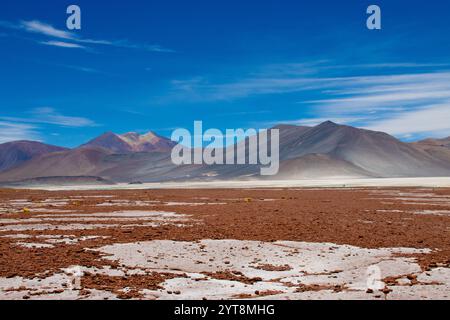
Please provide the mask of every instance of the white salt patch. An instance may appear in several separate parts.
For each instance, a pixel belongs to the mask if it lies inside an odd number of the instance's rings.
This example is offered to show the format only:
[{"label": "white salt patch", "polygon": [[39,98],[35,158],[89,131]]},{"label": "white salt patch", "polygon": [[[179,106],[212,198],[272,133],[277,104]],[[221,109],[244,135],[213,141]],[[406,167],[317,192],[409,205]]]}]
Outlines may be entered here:
[{"label": "white salt patch", "polygon": [[71,210],[60,209],[48,208],[29,208],[30,212],[37,213],[41,212],[48,213],[70,213],[75,212],[77,211]]},{"label": "white salt patch", "polygon": [[106,202],[95,205],[101,207],[116,206],[154,206],[155,204],[160,202],[148,201],[113,201],[111,202]]},{"label": "white salt patch", "polygon": [[16,244],[22,247],[29,248],[53,248],[54,246],[50,244],[40,243],[35,243],[21,242],[17,242]]},{"label": "white salt patch", "polygon": [[430,215],[445,216],[449,216],[450,214],[450,210],[422,210],[420,211],[414,211],[414,214],[425,215]]},{"label": "white salt patch", "polygon": [[[0,227],[0,231],[14,231],[37,230],[78,230],[116,227],[121,225],[115,224],[89,224],[71,223],[80,221],[89,222],[130,222],[130,224],[122,225],[122,227],[155,227],[168,224],[182,227],[186,226],[183,222],[191,221],[196,223],[196,220],[189,220],[189,216],[172,212],[152,211],[119,211],[115,212],[100,213],[86,214],[69,214],[59,215],[53,214],[35,215],[34,218],[18,219],[0,219],[0,223],[5,224]],[[44,222],[53,222],[70,223],[58,225],[54,224],[47,224]]]},{"label": "white salt patch", "polygon": [[397,198],[392,198],[394,199],[404,201],[423,202],[445,203],[449,203],[450,201],[450,199],[434,198],[428,198],[414,197],[409,198],[401,197],[395,197]]},{"label": "white salt patch", "polygon": [[[210,279],[206,280],[196,281],[191,278],[175,278],[166,281],[161,285],[166,289],[158,291],[158,299],[171,300],[179,299],[182,300],[200,300],[204,297],[215,300],[237,298],[237,295],[242,294],[255,295],[255,291],[264,291],[268,290],[285,291],[288,289],[284,285],[276,282],[257,282],[252,285],[248,285],[241,282],[225,280]],[[180,291],[180,295],[170,294],[167,292],[173,292],[175,291]],[[147,294],[156,294],[149,290],[148,289]]]},{"label": "white salt patch", "polygon": [[[410,286],[404,281],[405,286],[391,286],[393,292],[387,295],[386,299],[416,299],[420,298],[441,299],[449,299],[450,268],[436,268],[429,272],[422,272],[416,261],[412,258],[397,257],[396,254],[429,253],[428,249],[394,248],[366,249],[353,246],[324,243],[311,243],[288,241],[279,241],[272,243],[253,241],[223,240],[205,240],[198,242],[178,242],[166,240],[109,245],[95,250],[108,254],[105,258],[116,260],[126,267],[118,269],[77,267],[77,271],[114,276],[120,276],[150,272],[169,272],[175,274],[186,273],[187,278],[179,277],[167,280],[160,285],[165,289],[157,290],[141,290],[146,299],[230,299],[245,295],[260,299],[376,299],[374,295],[382,293],[366,294],[368,283],[368,268],[377,268],[380,272],[378,281],[385,277],[412,274],[416,274],[419,281],[427,284]],[[20,299],[26,294],[43,291],[43,295],[31,296],[31,299],[90,299],[117,298],[111,292],[92,290],[89,296],[79,297],[77,291],[66,287],[74,280],[73,266],[58,274],[45,278],[40,282],[36,279],[10,278],[0,278],[0,299]],[[263,280],[250,284],[232,280],[219,280],[201,273],[206,272],[228,271],[241,272],[248,278],[261,277]],[[299,284],[310,285],[343,286],[347,288],[340,292],[335,292],[331,289],[316,291],[294,292]],[[293,270],[277,271],[268,271],[257,269],[260,264],[269,264],[275,266],[289,265]],[[263,297],[256,296],[255,291],[263,292],[269,290],[276,294]],[[18,291],[21,286],[26,287],[25,291]],[[60,293],[49,293],[58,288]],[[137,269],[127,270],[126,266]],[[6,291],[14,287],[15,291]]]},{"label": "white salt patch", "polygon": [[[70,222],[81,221],[86,222],[107,221],[105,222],[112,221],[170,221],[174,220],[170,218],[156,217],[135,217],[137,218],[122,217],[117,217],[58,217],[46,218],[14,219],[0,219],[0,223],[6,224],[27,223],[55,222]],[[187,219],[175,219],[175,221],[181,221]]]},{"label": "white salt patch", "polygon": [[405,285],[407,286],[389,286],[389,289],[393,290],[388,296],[389,299],[425,299],[429,300],[440,299],[450,300],[450,268],[435,268],[430,271],[424,272],[420,272],[414,273],[417,275],[417,279],[420,283],[413,286]]},{"label": "white salt patch", "polygon": [[83,200],[85,198],[111,198],[116,197],[113,195],[85,195],[81,196],[68,196],[73,200]]},{"label": "white salt patch", "polygon": [[159,222],[155,221],[149,222],[144,222],[129,224],[79,224],[81,223],[63,224],[59,225],[55,224],[32,224],[14,225],[0,226],[0,231],[33,231],[56,230],[85,230],[104,229],[120,227],[121,228],[149,227],[158,227],[168,225],[179,227],[185,227],[190,226],[193,224],[180,223],[176,223],[180,220],[177,220],[172,222],[168,221],[163,221]]},{"label": "white salt patch", "polygon": [[10,203],[11,205],[16,207],[19,206],[29,206],[33,205],[33,202],[28,201],[24,200],[24,201],[17,200],[14,200],[10,201]]},{"label": "white salt patch", "polygon": [[217,202],[211,203],[197,202],[199,203],[183,202],[176,202],[172,201],[174,202],[167,202],[162,205],[171,206],[193,206],[210,205],[223,205],[227,203],[221,203]]},{"label": "white salt patch", "polygon": [[373,224],[374,222],[375,221],[367,220],[359,220],[357,221],[365,224]]},{"label": "white salt patch", "polygon": [[87,230],[105,228],[111,228],[121,226],[116,224],[72,224],[64,225],[42,224],[25,224],[21,225],[16,225],[0,226],[0,231],[32,231],[55,230]]},{"label": "white salt patch", "polygon": [[[203,240],[199,242],[180,242],[165,240],[156,241],[109,245],[98,249],[100,252],[108,254],[107,258],[130,267],[147,268],[162,272],[186,272],[189,277],[185,279],[176,278],[166,281],[163,285],[168,291],[181,291],[181,295],[177,296],[166,294],[165,291],[147,293],[166,299],[199,299],[203,297],[218,299],[229,299],[238,294],[248,294],[256,291],[273,290],[284,292],[275,298],[281,298],[284,294],[292,298],[311,295],[317,298],[326,298],[332,296],[346,299],[355,297],[354,291],[346,291],[339,293],[329,290],[318,293],[294,293],[295,288],[290,285],[311,284],[344,286],[359,293],[355,295],[360,298],[372,298],[367,293],[368,267],[380,269],[380,280],[385,277],[420,272],[420,267],[412,258],[396,257],[397,253],[428,253],[427,249],[395,248],[365,249],[352,246],[327,243],[312,243],[285,241],[279,241],[272,243],[253,241],[225,240]],[[259,277],[263,279],[252,285],[246,285],[238,281],[220,280],[206,277],[207,280],[195,281],[204,272],[214,272],[227,270],[240,272],[249,278]],[[278,271],[266,271],[260,269],[260,265],[290,266],[292,270]]]},{"label": "white salt patch", "polygon": [[[66,214],[59,217],[124,217],[143,218],[148,217],[152,218],[157,217],[168,218],[181,217],[187,217],[187,215],[175,213],[176,212],[152,211],[117,211],[113,212],[96,213],[88,214]],[[39,215],[37,217],[43,218],[52,217],[56,217],[53,215]]]},{"label": "white salt patch", "polygon": [[6,235],[0,236],[5,238],[20,239],[24,239],[33,237],[31,235],[21,234],[14,234],[12,235]]},{"label": "white salt patch", "polygon": [[88,300],[93,299],[97,300],[110,299],[117,299],[116,295],[107,291],[95,290],[89,289],[90,293],[86,296],[81,296],[77,287],[72,284],[78,278],[73,273],[74,268],[82,272],[94,272],[99,274],[103,272],[103,270],[86,268],[79,266],[75,266],[66,269],[61,272],[45,278],[41,279],[40,278],[28,279],[20,277],[6,278],[0,278],[0,299],[21,300],[24,296],[28,296],[32,300],[67,300],[84,299]]},{"label": "white salt patch", "polygon": [[56,244],[61,243],[70,245],[72,244],[76,244],[83,241],[91,240],[101,238],[106,239],[104,238],[109,238],[105,236],[104,237],[96,236],[82,236],[84,237],[75,238],[77,237],[70,238],[72,237],[54,238],[50,238],[45,241],[48,243],[52,243]]},{"label": "white salt patch", "polygon": [[26,222],[30,223],[39,222],[43,221],[41,219],[33,218],[27,218],[25,219],[0,219],[0,223],[3,224],[13,224]]}]

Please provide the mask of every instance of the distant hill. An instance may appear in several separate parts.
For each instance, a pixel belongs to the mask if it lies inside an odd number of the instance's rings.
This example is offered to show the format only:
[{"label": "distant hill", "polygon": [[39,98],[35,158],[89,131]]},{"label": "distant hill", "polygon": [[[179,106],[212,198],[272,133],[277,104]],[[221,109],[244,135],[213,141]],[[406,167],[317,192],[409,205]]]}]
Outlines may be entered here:
[{"label": "distant hill", "polygon": [[428,139],[413,143],[411,145],[420,150],[425,152],[435,159],[439,160],[445,164],[450,163],[450,137],[442,139]]},{"label": "distant hill", "polygon": [[38,142],[30,141],[16,141],[0,144],[0,172],[13,168],[27,161],[35,158],[41,155],[64,150],[68,150],[65,148],[59,147]]},{"label": "distant hill", "polygon": [[446,137],[448,138],[438,139],[433,139],[431,138],[423,140],[416,142],[416,144],[424,145],[428,145],[439,146],[450,148],[450,137]]},{"label": "distant hill", "polygon": [[113,153],[107,149],[96,147],[81,147],[71,150],[66,150],[40,155],[33,160],[27,162],[22,165],[7,171],[0,174],[0,181],[15,181],[45,177],[76,176],[96,176],[91,172],[95,172],[98,168],[102,168],[106,166],[103,162],[107,155]]}]

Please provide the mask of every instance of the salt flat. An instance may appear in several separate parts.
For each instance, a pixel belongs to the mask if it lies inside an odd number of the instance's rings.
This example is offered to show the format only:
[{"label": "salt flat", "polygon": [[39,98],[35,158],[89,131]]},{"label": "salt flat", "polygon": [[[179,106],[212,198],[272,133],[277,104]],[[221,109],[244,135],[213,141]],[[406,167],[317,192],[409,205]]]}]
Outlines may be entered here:
[{"label": "salt flat", "polygon": [[39,189],[52,191],[67,190],[122,190],[145,189],[204,189],[227,188],[307,188],[315,187],[320,188],[341,188],[364,187],[428,187],[432,188],[441,187],[450,187],[450,177],[428,177],[406,178],[375,178],[371,179],[361,178],[360,179],[339,177],[340,178],[318,179],[282,180],[249,180],[219,181],[185,182],[170,182],[152,183],[134,184],[120,183],[112,185],[81,185],[63,186],[35,185],[28,187],[20,187],[24,189]]},{"label": "salt flat", "polygon": [[318,186],[282,188],[265,181],[265,188],[235,182],[233,188],[219,188],[228,184],[221,182],[214,188],[200,190],[195,188],[173,189],[162,188],[133,190],[64,190],[60,191],[0,189],[0,299],[289,299],[450,299],[450,188],[420,187],[363,187],[337,185],[327,188]]}]

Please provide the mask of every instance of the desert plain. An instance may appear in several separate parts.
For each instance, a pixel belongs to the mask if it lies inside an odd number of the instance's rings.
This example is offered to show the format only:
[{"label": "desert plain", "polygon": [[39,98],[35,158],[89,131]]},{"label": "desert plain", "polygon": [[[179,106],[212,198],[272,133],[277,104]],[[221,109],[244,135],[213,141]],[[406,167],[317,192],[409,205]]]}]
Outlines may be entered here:
[{"label": "desert plain", "polygon": [[347,183],[330,186],[263,186],[227,188],[223,185],[215,187],[176,188],[173,184],[163,189],[136,185],[121,189],[112,188],[85,190],[78,188],[0,189],[0,299],[291,299],[450,299],[450,188],[440,181],[435,187],[430,180],[420,186],[396,185],[388,181],[380,185]]}]

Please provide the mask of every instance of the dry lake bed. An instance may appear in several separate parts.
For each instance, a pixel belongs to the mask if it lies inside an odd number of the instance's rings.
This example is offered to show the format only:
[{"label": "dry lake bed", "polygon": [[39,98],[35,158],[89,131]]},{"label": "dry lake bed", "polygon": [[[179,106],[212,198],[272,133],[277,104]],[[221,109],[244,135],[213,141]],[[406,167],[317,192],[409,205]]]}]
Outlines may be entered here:
[{"label": "dry lake bed", "polygon": [[450,188],[418,187],[380,187],[286,188],[272,186],[271,188],[195,189],[65,190],[0,190],[0,299],[381,299],[450,299]]}]

